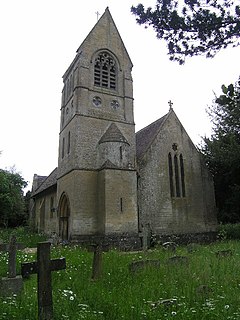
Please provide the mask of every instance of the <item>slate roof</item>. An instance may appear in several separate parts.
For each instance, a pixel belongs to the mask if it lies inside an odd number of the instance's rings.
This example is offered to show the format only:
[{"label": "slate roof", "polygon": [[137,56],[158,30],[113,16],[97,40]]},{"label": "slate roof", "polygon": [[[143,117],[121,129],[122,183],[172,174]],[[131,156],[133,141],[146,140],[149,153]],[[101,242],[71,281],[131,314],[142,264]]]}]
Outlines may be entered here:
[{"label": "slate roof", "polygon": [[32,195],[33,196],[34,196],[53,186],[57,184],[57,168],[55,168],[50,174],[50,175],[45,178],[45,179],[41,184],[35,191]]},{"label": "slate roof", "polygon": [[136,154],[137,160],[141,159],[155,138],[159,131],[162,125],[167,117],[169,113],[162,117],[136,133]]},{"label": "slate roof", "polygon": [[129,144],[127,140],[121,132],[115,123],[112,123],[108,128],[99,141],[99,144],[106,142],[121,142]]}]

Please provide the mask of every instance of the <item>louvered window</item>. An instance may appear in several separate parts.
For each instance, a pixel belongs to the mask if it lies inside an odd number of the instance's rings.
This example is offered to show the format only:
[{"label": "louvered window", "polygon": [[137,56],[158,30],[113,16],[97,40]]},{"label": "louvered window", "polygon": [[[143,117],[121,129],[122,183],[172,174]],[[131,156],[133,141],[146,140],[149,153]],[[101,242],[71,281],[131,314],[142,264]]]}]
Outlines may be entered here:
[{"label": "louvered window", "polygon": [[115,90],[116,88],[116,63],[113,57],[107,52],[101,52],[97,57],[95,60],[94,69],[94,85],[97,86]]}]

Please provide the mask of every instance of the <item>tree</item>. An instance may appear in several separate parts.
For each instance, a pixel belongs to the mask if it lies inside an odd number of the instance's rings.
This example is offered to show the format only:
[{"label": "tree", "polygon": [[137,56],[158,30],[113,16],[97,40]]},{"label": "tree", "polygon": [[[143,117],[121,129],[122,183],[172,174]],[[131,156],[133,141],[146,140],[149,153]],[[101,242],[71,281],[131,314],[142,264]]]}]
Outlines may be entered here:
[{"label": "tree", "polygon": [[185,63],[185,58],[191,56],[204,54],[208,57],[212,57],[220,50],[229,46],[237,47],[240,43],[239,39],[240,33],[240,0],[184,0],[180,1],[176,0],[157,0],[155,9],[149,8],[145,9],[141,3],[135,7],[131,6],[131,12],[137,17],[136,20],[139,25],[152,26],[156,33],[158,39],[163,39],[167,42],[170,59],[177,61],[181,64]]},{"label": "tree", "polygon": [[11,171],[0,169],[0,225],[7,227],[14,227],[20,224],[24,221],[24,208],[25,210],[24,201],[23,188],[27,186],[27,182],[22,178],[20,174],[15,172],[14,167]]},{"label": "tree", "polygon": [[225,223],[229,222],[233,223],[240,222],[240,121],[240,77],[235,85],[231,84],[228,86],[223,85],[222,90],[223,94],[216,98],[213,106],[209,108],[208,113],[213,124],[213,133],[211,138],[203,137],[203,142],[202,151],[205,157],[208,166],[213,175],[215,188],[217,206],[219,209],[219,220]]}]

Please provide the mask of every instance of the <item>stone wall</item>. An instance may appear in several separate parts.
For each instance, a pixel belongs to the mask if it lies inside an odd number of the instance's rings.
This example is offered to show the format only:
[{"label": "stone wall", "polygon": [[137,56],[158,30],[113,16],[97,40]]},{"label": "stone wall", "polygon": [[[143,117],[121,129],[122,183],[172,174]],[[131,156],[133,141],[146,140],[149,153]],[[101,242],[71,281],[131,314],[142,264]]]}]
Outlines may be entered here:
[{"label": "stone wall", "polygon": [[[150,224],[153,233],[159,234],[189,233],[210,231],[216,227],[216,221],[209,227],[207,216],[210,214],[213,218],[213,209],[215,206],[214,198],[211,197],[213,191],[210,177],[205,176],[203,183],[202,166],[200,155],[188,136],[175,114],[171,112],[162,126],[158,134],[145,155],[139,163],[139,181],[138,194],[140,225],[145,225]],[[170,195],[170,183],[168,157],[170,152],[173,160],[176,154],[179,159],[180,153],[183,157],[185,186],[185,196],[178,197]],[[204,190],[208,185],[208,191],[212,190],[211,194],[207,198]],[[177,150],[173,150],[173,143],[177,146]],[[206,211],[211,208],[210,212]]]}]

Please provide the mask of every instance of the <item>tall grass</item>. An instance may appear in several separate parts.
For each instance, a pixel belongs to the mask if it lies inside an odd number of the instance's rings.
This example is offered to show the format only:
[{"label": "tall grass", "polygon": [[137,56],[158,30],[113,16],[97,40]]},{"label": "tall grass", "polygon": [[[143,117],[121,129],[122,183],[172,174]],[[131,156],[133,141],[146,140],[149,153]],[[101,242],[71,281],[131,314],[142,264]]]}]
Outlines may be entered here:
[{"label": "tall grass", "polygon": [[[53,247],[51,253],[53,258],[64,256],[67,262],[67,270],[52,272],[54,307],[54,319],[70,319],[75,320],[82,319],[115,320],[122,319],[129,320],[154,319],[194,319],[198,320],[211,319],[217,320],[240,319],[240,247],[238,241],[223,241],[206,246],[196,246],[194,252],[188,253],[187,247],[178,247],[175,254],[188,256],[188,264],[169,264],[168,259],[174,254],[159,248],[148,252],[122,253],[114,250],[103,254],[103,272],[101,278],[95,282],[91,280],[93,254],[78,246],[62,247]],[[8,319],[31,320],[37,318],[37,283],[36,276],[32,275],[29,280],[24,280],[24,291],[17,297],[4,298],[0,299],[0,319]],[[160,268],[149,268],[145,270],[140,270],[132,274],[128,268],[130,262],[146,259],[160,259]],[[32,261],[36,259],[35,254],[29,254],[18,252],[18,269],[20,273],[20,262],[27,261]],[[231,248],[233,256],[218,258],[215,253],[220,250],[226,250]],[[6,265],[6,254],[0,253],[0,266]],[[0,273],[1,277],[5,275],[1,266]]]}]

